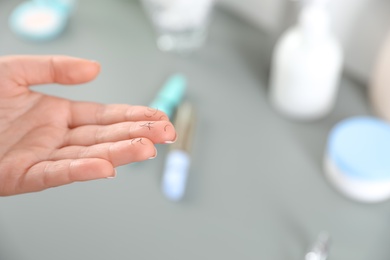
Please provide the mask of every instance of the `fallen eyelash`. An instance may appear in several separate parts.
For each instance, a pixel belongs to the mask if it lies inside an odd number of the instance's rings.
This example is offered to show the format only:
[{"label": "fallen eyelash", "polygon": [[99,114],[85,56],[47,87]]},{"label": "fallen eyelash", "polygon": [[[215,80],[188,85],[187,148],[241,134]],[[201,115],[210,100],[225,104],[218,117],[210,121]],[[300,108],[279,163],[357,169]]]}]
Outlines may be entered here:
[{"label": "fallen eyelash", "polygon": [[150,122],[140,125],[140,127],[146,127],[150,130],[152,130],[150,129],[154,127],[150,126],[155,123],[153,122]]},{"label": "fallen eyelash", "polygon": [[155,111],[152,115],[146,115],[146,112],[144,112],[144,116],[150,118],[157,114],[159,110],[158,108],[147,108],[147,110],[152,112],[152,111],[156,110]]}]

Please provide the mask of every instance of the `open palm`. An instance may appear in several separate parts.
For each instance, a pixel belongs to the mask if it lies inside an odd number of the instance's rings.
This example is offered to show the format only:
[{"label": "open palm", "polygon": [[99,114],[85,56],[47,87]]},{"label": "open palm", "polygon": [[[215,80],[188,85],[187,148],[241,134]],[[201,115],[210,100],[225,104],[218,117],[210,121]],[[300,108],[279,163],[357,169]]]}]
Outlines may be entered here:
[{"label": "open palm", "polygon": [[71,84],[78,84],[88,82],[97,76],[100,70],[99,64],[95,62],[63,56],[11,56],[0,58],[0,195],[11,195],[42,190],[79,181],[84,181],[115,176],[115,167],[121,165],[156,157],[156,150],[153,144],[173,142],[176,137],[175,131],[167,116],[163,112],[143,106],[117,105],[105,105],[88,102],[77,102],[41,94],[31,90],[29,86],[48,83]]}]

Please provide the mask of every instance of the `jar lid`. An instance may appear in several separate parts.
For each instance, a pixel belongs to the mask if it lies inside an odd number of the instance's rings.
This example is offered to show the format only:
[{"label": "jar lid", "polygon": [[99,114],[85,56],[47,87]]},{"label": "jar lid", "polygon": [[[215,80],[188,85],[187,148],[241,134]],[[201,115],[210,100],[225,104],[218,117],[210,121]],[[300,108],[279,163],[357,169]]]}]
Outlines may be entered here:
[{"label": "jar lid", "polygon": [[29,0],[39,4],[49,6],[49,5],[58,7],[59,8],[64,9],[67,13],[71,13],[75,7],[76,5],[76,0]]},{"label": "jar lid", "polygon": [[386,181],[390,180],[390,124],[374,117],[355,117],[341,121],[333,128],[328,139],[328,154],[329,158],[339,171],[351,178],[363,181]]},{"label": "jar lid", "polygon": [[55,38],[63,31],[66,26],[69,14],[68,10],[57,5],[47,5],[39,2],[30,1],[19,4],[12,13],[9,19],[9,24],[12,31],[18,35],[29,40],[35,40],[39,41],[48,40]]}]

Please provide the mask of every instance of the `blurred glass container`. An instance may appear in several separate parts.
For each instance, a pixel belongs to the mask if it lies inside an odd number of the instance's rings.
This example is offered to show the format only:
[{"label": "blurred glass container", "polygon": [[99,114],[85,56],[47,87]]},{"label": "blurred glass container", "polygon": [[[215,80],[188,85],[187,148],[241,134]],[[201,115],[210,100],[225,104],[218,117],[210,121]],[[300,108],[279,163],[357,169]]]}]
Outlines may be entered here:
[{"label": "blurred glass container", "polygon": [[160,50],[170,52],[174,52],[183,54],[190,53],[202,47],[207,37],[207,33],[212,11],[214,4],[214,0],[141,0],[142,3],[157,33],[157,45]]}]

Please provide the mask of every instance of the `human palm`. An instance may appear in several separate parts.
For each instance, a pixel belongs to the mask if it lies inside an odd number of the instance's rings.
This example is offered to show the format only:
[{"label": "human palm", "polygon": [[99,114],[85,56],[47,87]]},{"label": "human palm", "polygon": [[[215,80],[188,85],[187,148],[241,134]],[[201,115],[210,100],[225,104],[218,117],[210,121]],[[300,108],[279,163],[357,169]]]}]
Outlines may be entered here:
[{"label": "human palm", "polygon": [[155,143],[170,143],[177,137],[174,128],[165,114],[158,110],[140,106],[120,105],[105,105],[88,102],[77,102],[46,95],[32,91],[29,86],[48,83],[71,84],[78,84],[87,82],[93,79],[99,74],[100,66],[95,62],[63,56],[12,56],[0,58],[0,195],[11,195],[42,190],[79,181],[84,181],[115,176],[115,167],[121,165],[156,157]]}]

